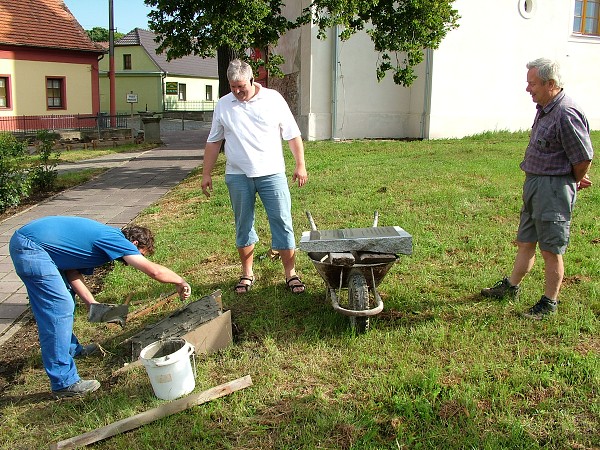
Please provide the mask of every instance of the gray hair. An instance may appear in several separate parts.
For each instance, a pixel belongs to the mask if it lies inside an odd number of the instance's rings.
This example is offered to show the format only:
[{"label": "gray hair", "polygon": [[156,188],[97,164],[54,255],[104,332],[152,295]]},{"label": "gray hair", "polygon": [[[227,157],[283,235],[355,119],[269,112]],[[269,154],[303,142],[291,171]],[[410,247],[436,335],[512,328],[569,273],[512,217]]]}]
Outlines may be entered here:
[{"label": "gray hair", "polygon": [[251,66],[247,63],[239,59],[233,59],[229,64],[227,71],[227,77],[229,81],[244,81],[249,80],[253,78],[253,72]]},{"label": "gray hair", "polygon": [[532,69],[536,67],[539,78],[545,83],[551,80],[554,80],[557,87],[562,89],[563,85],[563,81],[560,72],[560,66],[558,62],[545,58],[539,58],[530,62],[526,64],[527,69]]}]

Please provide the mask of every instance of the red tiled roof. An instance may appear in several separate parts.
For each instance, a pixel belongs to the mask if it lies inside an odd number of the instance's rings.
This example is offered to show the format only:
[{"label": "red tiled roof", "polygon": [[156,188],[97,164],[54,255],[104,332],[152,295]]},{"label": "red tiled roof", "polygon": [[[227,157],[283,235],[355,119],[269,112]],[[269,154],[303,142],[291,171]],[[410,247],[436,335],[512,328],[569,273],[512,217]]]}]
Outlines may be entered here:
[{"label": "red tiled roof", "polygon": [[98,52],[104,52],[103,48],[91,41],[84,30],[71,13],[62,0],[0,0],[0,44],[9,45]]}]

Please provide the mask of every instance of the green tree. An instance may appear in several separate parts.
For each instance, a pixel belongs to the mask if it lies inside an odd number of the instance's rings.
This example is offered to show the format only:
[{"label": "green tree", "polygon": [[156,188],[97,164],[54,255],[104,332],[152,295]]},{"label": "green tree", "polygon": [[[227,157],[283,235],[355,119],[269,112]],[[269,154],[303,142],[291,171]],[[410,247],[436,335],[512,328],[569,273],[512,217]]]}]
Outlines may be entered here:
[{"label": "green tree", "polygon": [[[101,27],[94,27],[90,30],[86,30],[86,32],[92,41],[97,42],[109,42],[109,30],[105,28]],[[119,32],[114,32],[114,38],[115,40],[119,39],[125,35]]]},{"label": "green tree", "polygon": [[[282,0],[145,0],[146,4],[155,8],[149,14],[149,28],[157,34],[158,53],[165,53],[168,60],[192,54],[204,58],[218,56],[219,68],[220,94],[227,89],[228,84],[224,70],[229,60],[237,55],[244,57],[245,50],[256,48],[265,49],[277,44],[279,37],[294,26],[298,26],[281,15]],[[267,60],[248,61],[256,68],[262,65],[273,75],[282,76],[279,66],[284,60],[278,55],[270,54]]]},{"label": "green tree", "polygon": [[[424,48],[436,49],[448,32],[458,26],[459,13],[451,7],[454,0],[314,0],[297,18],[289,20],[281,15],[281,7],[285,3],[279,0],[145,0],[146,4],[155,8],[149,15],[149,27],[157,34],[158,52],[165,52],[168,60],[192,54],[202,57],[214,57],[217,52],[229,52],[246,58],[246,50],[256,48],[271,50],[286,31],[311,22],[319,27],[318,37],[323,40],[331,28],[338,25],[340,30],[339,37],[344,41],[362,29],[370,36],[379,55],[377,74],[379,81],[391,70],[395,84],[409,86],[416,78],[413,68],[423,60]],[[279,66],[283,61],[280,55],[269,52],[267,60],[249,61],[255,67],[262,65],[274,76],[282,76]],[[219,79],[221,85],[228,86],[227,80],[219,64]]]},{"label": "green tree", "polygon": [[4,132],[0,132],[0,213],[4,212],[9,207],[18,205],[21,201],[21,199],[29,195],[31,191],[31,183],[30,178],[26,169],[28,154],[26,145],[22,142],[17,140],[12,133]]}]

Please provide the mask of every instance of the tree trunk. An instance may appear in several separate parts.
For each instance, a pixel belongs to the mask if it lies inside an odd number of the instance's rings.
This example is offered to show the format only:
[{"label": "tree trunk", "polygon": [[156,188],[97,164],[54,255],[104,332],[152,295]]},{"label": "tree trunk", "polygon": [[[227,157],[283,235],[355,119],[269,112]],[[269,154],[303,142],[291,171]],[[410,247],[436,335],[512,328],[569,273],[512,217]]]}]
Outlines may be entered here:
[{"label": "tree trunk", "polygon": [[217,51],[218,68],[219,84],[219,98],[229,93],[230,92],[229,83],[227,76],[227,69],[230,61],[238,57],[237,52],[229,47],[227,46],[220,46]]}]

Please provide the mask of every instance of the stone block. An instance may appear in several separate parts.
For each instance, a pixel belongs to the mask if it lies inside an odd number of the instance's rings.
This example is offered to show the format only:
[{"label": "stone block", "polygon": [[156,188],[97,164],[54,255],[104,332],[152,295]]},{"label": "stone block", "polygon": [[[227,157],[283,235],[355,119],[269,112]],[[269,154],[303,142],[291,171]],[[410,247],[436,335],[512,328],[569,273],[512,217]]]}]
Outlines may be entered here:
[{"label": "stone block", "polygon": [[412,255],[412,236],[400,227],[396,226],[387,226],[385,227],[353,228],[349,229],[325,230],[316,230],[303,232],[299,246],[301,250],[308,252],[340,252],[340,253],[356,251]]},{"label": "stone block", "polygon": [[232,328],[230,311],[222,312],[221,291],[215,291],[214,293],[184,306],[158,322],[147,327],[126,341],[130,345],[132,360],[136,360],[144,347],[162,339],[175,338],[183,338],[195,346],[196,354],[211,353],[227,346],[232,342]]}]

